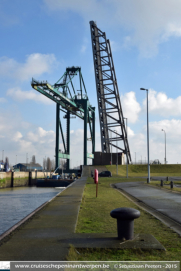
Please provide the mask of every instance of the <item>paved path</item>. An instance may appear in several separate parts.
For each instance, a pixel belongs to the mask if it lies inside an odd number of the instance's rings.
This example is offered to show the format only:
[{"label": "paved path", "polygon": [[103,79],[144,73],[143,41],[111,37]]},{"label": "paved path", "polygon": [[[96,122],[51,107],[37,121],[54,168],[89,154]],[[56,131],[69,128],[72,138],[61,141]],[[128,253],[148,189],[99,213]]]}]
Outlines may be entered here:
[{"label": "paved path", "polygon": [[0,261],[58,261],[65,260],[68,253],[69,244],[64,242],[66,239],[70,238],[71,234],[74,234],[83,192],[87,177],[82,177],[70,186],[31,218],[11,234],[0,242]]},{"label": "paved path", "polygon": [[126,183],[119,183],[115,184],[116,187],[121,189],[139,200],[147,205],[152,207],[153,208],[157,211],[169,217],[180,224],[181,224],[181,194],[167,191],[157,188],[152,187],[147,185],[142,182],[128,182]]}]

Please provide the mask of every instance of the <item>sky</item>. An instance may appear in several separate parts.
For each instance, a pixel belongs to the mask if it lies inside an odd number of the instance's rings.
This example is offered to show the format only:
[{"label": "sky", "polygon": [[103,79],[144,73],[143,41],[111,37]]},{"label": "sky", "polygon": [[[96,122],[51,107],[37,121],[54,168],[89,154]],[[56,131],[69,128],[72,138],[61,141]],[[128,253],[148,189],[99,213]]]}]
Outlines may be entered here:
[{"label": "sky", "polygon": [[[145,161],[147,157],[147,129],[146,106],[146,92],[139,89],[142,88],[149,89],[149,126],[150,160],[159,159],[163,164],[165,156],[165,134],[166,136],[166,157],[169,164],[181,163],[180,155],[181,151],[180,137],[181,133],[181,97],[180,93],[181,77],[181,2],[177,0],[90,0],[0,0],[0,80],[1,84],[0,91],[0,158],[8,157],[11,165],[18,163],[25,163],[28,154],[29,162],[34,154],[37,162],[42,164],[43,158],[48,157],[54,160],[55,152],[55,132],[56,104],[32,88],[31,83],[32,77],[38,80],[46,80],[53,85],[64,73],[67,67],[76,66],[81,67],[82,73],[91,105],[96,107],[96,151],[101,151],[99,120],[91,40],[89,20],[96,21],[98,28],[102,30],[110,41],[117,80],[120,94],[124,117],[128,118],[128,139],[133,162]],[[76,118],[71,120],[71,168],[83,164],[83,121]],[[65,113],[60,113],[63,125],[64,133],[66,126],[63,117]],[[90,153],[90,141],[87,149]],[[60,150],[62,147],[62,142],[60,142]]]}]

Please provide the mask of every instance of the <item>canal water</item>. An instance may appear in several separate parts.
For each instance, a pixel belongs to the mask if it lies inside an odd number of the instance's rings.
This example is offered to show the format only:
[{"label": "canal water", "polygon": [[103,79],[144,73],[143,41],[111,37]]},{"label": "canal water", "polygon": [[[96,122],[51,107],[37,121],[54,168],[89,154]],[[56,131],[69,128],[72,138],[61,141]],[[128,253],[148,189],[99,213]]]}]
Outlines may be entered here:
[{"label": "canal water", "polygon": [[63,190],[64,188],[60,189],[50,188],[25,187],[24,187],[14,187],[16,188],[12,188],[0,189],[0,235],[6,231],[25,217],[37,208],[47,201],[51,199]]}]

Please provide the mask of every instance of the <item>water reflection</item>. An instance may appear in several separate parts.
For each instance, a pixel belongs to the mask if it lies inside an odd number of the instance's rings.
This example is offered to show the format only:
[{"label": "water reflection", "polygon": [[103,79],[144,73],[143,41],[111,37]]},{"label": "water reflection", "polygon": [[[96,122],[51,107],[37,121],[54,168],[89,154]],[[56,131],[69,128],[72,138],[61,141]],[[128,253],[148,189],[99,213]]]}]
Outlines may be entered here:
[{"label": "water reflection", "polygon": [[33,211],[41,205],[52,198],[63,190],[60,189],[50,188],[24,187],[20,187],[16,188],[12,188],[0,189],[0,235],[22,219]]}]

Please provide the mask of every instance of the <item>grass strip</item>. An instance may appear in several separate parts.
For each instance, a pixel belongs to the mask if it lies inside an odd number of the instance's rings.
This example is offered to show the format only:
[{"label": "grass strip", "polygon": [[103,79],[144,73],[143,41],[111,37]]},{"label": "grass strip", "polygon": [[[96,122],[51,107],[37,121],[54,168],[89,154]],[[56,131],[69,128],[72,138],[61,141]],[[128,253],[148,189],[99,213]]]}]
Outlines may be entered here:
[{"label": "grass strip", "polygon": [[[151,177],[159,176],[163,176],[167,177],[172,176],[181,176],[181,165],[179,164],[173,165],[175,164],[171,165],[150,165],[150,171]],[[128,165],[128,173],[129,177],[147,177],[148,175],[148,171],[147,165]],[[118,165],[118,176],[121,177],[125,177],[126,175],[126,165]],[[117,177],[116,165],[106,165],[107,170],[111,171],[113,176],[116,177]]]},{"label": "grass strip", "polygon": [[177,260],[181,261],[181,238],[179,235],[163,224],[156,218],[141,209],[136,205],[125,197],[118,191],[110,187],[111,183],[115,183],[128,181],[139,181],[144,179],[131,179],[117,178],[111,177],[113,178],[100,178],[99,181],[98,196],[96,199],[96,188],[92,178],[88,178],[84,192],[77,225],[76,232],[81,233],[116,233],[117,229],[116,220],[110,217],[110,211],[119,207],[129,207],[137,209],[141,212],[140,218],[136,219],[134,223],[134,234],[143,233],[152,234],[166,249],[166,251],[133,249],[80,249],[77,251],[72,245],[69,251],[68,260],[83,261],[130,261],[128,260],[137,261],[152,261]]},{"label": "grass strip", "polygon": [[[163,188],[168,190],[173,191],[181,192],[181,187],[175,187],[171,188],[170,185],[170,181],[164,181],[163,184]],[[150,181],[150,185],[155,186],[161,188],[162,188],[161,183],[160,185],[161,181]],[[174,180],[174,184],[179,184],[180,186],[181,182],[175,181]]]}]

